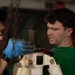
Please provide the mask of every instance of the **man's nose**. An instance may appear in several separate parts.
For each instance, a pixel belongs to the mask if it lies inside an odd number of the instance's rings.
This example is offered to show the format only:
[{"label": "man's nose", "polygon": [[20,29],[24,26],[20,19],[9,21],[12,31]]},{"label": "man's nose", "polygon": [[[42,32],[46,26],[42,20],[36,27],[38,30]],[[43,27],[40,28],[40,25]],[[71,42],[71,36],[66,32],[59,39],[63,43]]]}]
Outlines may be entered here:
[{"label": "man's nose", "polygon": [[2,33],[0,31],[0,41],[4,40],[3,39]]},{"label": "man's nose", "polygon": [[47,34],[50,35],[54,34],[53,33],[53,32],[50,28],[48,31],[47,29]]},{"label": "man's nose", "polygon": [[0,41],[3,40],[3,36],[1,34],[0,37]]}]

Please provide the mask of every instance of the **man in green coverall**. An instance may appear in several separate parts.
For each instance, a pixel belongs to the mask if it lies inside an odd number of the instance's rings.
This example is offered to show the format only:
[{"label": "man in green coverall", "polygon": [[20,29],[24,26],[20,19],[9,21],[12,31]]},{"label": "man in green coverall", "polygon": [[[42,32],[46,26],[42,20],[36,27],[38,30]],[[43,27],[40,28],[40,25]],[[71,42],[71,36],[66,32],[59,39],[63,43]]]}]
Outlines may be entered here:
[{"label": "man in green coverall", "polygon": [[61,68],[63,75],[75,75],[75,49],[73,43],[72,37],[75,36],[74,33],[75,35],[75,12],[74,12],[71,10],[67,8],[63,8],[59,9],[56,9],[46,15],[45,19],[47,23],[47,33],[49,41],[49,43],[55,46],[51,51],[54,52],[53,56],[55,59],[57,64],[59,64]]}]

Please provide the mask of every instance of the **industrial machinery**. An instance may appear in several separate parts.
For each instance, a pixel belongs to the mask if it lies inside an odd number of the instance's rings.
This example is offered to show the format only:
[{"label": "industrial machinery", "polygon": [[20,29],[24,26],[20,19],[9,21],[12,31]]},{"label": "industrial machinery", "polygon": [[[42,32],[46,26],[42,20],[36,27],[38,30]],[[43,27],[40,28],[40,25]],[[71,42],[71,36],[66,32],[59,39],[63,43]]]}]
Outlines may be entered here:
[{"label": "industrial machinery", "polygon": [[14,65],[13,71],[13,75],[43,75],[43,66],[45,65],[49,65],[48,71],[50,75],[63,75],[60,67],[58,63],[57,65],[55,59],[47,54],[46,54],[43,52],[36,52],[34,53],[33,53],[22,55],[18,58],[22,59]]}]

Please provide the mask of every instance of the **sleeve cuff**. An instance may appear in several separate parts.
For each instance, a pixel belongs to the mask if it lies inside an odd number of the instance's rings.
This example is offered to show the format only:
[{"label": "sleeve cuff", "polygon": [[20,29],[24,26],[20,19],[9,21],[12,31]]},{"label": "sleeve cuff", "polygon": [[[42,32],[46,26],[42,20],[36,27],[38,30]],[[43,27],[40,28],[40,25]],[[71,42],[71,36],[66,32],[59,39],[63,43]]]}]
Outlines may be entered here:
[{"label": "sleeve cuff", "polygon": [[8,64],[10,61],[10,60],[3,52],[0,57],[1,58],[7,62]]}]

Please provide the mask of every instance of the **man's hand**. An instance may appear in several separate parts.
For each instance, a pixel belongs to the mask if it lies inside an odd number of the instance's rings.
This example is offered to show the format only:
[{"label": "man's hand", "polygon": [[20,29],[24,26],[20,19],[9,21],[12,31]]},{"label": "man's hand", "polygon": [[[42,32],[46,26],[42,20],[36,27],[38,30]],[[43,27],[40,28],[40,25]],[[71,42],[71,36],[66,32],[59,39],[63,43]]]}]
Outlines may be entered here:
[{"label": "man's hand", "polygon": [[3,52],[10,60],[12,57],[16,57],[22,54],[26,54],[31,53],[36,51],[34,49],[35,45],[33,43],[24,41],[25,40],[17,39],[9,39],[8,44],[4,51]]}]

